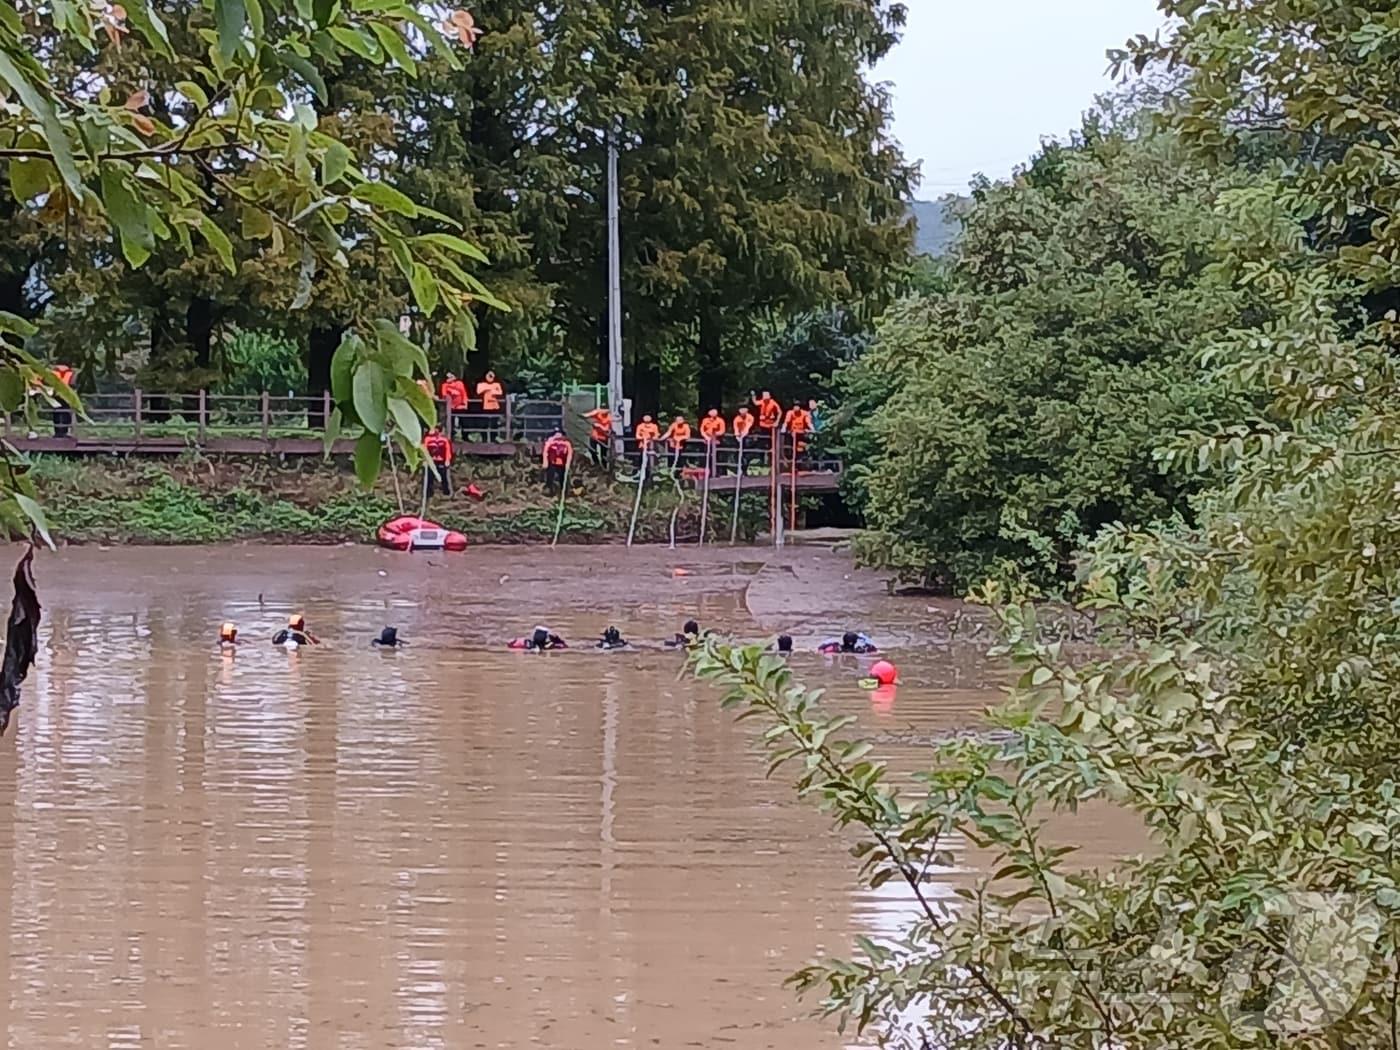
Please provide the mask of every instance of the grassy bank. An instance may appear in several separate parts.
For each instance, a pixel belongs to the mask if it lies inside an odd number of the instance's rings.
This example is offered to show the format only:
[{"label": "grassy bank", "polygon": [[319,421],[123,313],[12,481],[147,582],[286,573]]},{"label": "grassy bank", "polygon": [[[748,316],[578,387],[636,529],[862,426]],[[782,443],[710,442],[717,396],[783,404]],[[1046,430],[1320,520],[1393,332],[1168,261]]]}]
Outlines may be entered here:
[{"label": "grassy bank", "polygon": [[[399,496],[391,479],[386,476],[371,493],[359,488],[349,470],[317,460],[280,465],[268,460],[214,460],[192,455],[173,460],[37,456],[32,472],[57,540],[69,542],[180,544],[256,540],[315,543],[372,542],[377,526],[399,512]],[[537,471],[529,463],[460,463],[453,477],[460,490],[450,498],[435,496],[426,516],[481,543],[538,543],[553,538],[559,501],[544,494]],[[615,542],[626,538],[636,489],[582,469],[571,482],[559,542]],[[666,542],[671,515],[678,503],[677,536],[692,541],[698,536],[700,509],[695,493],[679,497],[670,482],[660,481],[645,492],[636,530],[639,542]],[[728,538],[731,501],[712,496],[709,532]],[[741,518],[741,536],[751,536],[766,513],[761,498],[747,497]],[[417,514],[421,498],[420,484],[400,478],[403,502],[408,513]],[[471,479],[487,496],[478,502],[460,492]]]}]

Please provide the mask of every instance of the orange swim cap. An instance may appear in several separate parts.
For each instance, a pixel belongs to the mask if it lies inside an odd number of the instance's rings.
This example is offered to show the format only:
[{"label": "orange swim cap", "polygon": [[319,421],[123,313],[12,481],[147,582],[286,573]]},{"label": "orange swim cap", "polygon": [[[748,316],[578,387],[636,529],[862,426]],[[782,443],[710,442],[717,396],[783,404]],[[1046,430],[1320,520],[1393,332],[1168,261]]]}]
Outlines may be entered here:
[{"label": "orange swim cap", "polygon": [[291,616],[288,621],[288,626],[294,629],[299,630],[303,629],[305,624],[304,614],[297,613]]}]

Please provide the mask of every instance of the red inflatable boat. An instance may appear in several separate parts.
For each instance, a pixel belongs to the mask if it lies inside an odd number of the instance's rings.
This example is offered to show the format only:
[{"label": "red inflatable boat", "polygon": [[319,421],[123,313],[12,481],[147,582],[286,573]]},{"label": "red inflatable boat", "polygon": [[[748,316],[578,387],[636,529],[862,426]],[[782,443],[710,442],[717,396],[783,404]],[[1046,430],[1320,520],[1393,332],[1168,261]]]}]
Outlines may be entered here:
[{"label": "red inflatable boat", "polygon": [[388,521],[380,527],[377,533],[377,541],[381,546],[398,551],[425,551],[444,550],[456,552],[464,551],[468,544],[466,536],[459,532],[449,531],[430,521],[410,516],[399,516]]}]

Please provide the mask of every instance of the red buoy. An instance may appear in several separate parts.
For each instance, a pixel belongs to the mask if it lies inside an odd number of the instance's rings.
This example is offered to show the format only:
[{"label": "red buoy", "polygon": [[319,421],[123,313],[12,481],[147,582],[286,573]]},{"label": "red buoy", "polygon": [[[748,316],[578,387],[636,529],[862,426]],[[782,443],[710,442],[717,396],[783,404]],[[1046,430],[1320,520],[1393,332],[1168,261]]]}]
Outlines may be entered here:
[{"label": "red buoy", "polygon": [[885,660],[879,660],[871,667],[871,674],[881,686],[887,686],[895,683],[898,676],[897,668],[890,662]]}]

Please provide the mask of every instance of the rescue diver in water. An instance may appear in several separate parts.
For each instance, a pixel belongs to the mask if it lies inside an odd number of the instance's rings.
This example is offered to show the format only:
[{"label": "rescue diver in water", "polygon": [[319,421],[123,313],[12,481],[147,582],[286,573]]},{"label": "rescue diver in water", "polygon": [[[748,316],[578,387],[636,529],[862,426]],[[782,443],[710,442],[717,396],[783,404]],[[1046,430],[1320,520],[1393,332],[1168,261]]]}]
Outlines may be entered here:
[{"label": "rescue diver in water", "polygon": [[619,629],[614,626],[609,626],[603,633],[599,641],[595,644],[595,648],[606,651],[627,648],[629,644],[622,636]]},{"label": "rescue diver in water", "polygon": [[391,626],[384,626],[379,637],[371,641],[371,645],[376,647],[393,648],[401,647],[406,644],[398,638],[397,629]]},{"label": "rescue diver in water", "polygon": [[529,637],[517,638],[508,643],[508,648],[533,652],[541,652],[568,648],[567,643],[558,635],[553,633],[543,626],[537,626]]},{"label": "rescue diver in water", "polygon": [[683,625],[681,633],[676,634],[674,638],[664,643],[668,648],[683,648],[688,647],[698,641],[701,636],[701,631],[697,621],[692,619],[686,621]]},{"label": "rescue diver in water", "polygon": [[878,652],[878,648],[872,640],[865,634],[851,631],[847,631],[839,639],[829,639],[818,646],[818,652],[825,654],[835,654],[839,653],[854,654],[872,654]]},{"label": "rescue diver in water", "polygon": [[320,644],[319,640],[306,628],[305,619],[301,614],[295,614],[289,618],[287,627],[281,629],[272,637],[272,645],[290,648],[299,648],[303,646]]}]

